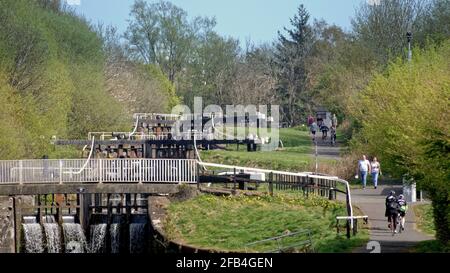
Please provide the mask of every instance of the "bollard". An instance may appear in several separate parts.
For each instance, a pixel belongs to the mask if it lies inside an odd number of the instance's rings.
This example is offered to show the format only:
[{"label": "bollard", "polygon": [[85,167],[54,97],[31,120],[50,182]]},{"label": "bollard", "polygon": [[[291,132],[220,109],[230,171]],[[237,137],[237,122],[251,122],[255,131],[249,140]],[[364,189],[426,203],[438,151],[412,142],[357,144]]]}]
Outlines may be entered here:
[{"label": "bollard", "polygon": [[334,189],[332,188],[330,188],[328,192],[329,192],[329,200],[333,200],[334,198],[334,193],[333,195]]}]

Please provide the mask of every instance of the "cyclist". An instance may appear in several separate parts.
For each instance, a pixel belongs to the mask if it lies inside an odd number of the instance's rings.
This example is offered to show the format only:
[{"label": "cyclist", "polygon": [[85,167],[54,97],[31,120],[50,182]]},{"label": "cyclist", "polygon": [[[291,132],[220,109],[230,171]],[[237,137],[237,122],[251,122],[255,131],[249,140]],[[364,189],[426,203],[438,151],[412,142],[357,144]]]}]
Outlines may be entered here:
[{"label": "cyclist", "polygon": [[320,129],[322,133],[322,138],[324,141],[327,137],[329,129],[328,126],[327,126],[324,124],[322,124],[320,128]]},{"label": "cyclist", "polygon": [[395,191],[391,191],[389,195],[386,197],[386,201],[385,203],[386,209],[385,216],[388,217],[388,221],[389,223],[388,227],[395,233],[397,233],[397,220],[399,212],[399,204],[395,195]]},{"label": "cyclist", "polygon": [[404,231],[405,227],[405,219],[406,213],[408,209],[408,206],[403,194],[400,194],[398,198],[397,202],[399,206],[399,215],[402,217],[401,220],[400,226],[402,231]]}]

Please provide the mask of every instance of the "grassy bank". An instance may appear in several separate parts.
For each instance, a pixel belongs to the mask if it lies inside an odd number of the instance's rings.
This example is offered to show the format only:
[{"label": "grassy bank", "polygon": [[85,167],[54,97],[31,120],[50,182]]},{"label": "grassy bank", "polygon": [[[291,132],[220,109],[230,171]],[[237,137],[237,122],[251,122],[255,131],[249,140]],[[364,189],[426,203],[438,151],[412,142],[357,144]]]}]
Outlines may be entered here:
[{"label": "grassy bank", "polygon": [[414,248],[412,252],[417,253],[450,253],[450,248],[443,246],[439,241],[435,240],[428,240],[430,241],[425,241],[418,243],[418,245]]},{"label": "grassy bank", "polygon": [[[342,203],[332,202],[322,198],[314,197],[308,199],[297,196],[278,194],[273,197],[268,196],[256,197],[241,196],[237,197],[219,197],[208,195],[203,195],[184,202],[172,203],[168,210],[168,215],[165,227],[169,238],[181,242],[198,247],[218,250],[235,251],[246,251],[245,245],[260,240],[280,235],[287,232],[294,232],[301,229],[308,229],[312,231],[313,246],[315,251],[328,253],[341,252],[348,252],[355,247],[361,245],[368,240],[368,233],[366,229],[362,229],[358,235],[349,240],[345,238],[344,234],[337,235],[335,225],[337,215],[346,215],[345,207]],[[252,251],[264,251],[266,246],[256,246],[248,249]]]},{"label": "grassy bank", "polygon": [[[424,233],[429,234],[427,235],[435,236],[436,233],[434,223],[432,204],[424,204],[422,205],[417,205],[413,207],[416,217],[416,221],[417,229]],[[413,252],[420,253],[442,253],[446,252],[446,253],[450,252],[449,248],[442,245],[439,241],[435,240],[431,240],[425,241],[419,243],[413,250]]]},{"label": "grassy bank", "polygon": [[435,230],[433,214],[433,210],[431,204],[424,204],[422,205],[417,205],[413,207],[416,218],[417,230],[418,228],[421,232],[434,236],[435,234]]},{"label": "grassy bank", "polygon": [[256,152],[247,152],[246,147],[240,147],[239,151],[236,150],[236,146],[229,146],[226,150],[204,151],[201,154],[203,161],[207,162],[232,165],[263,168],[276,170],[289,171],[308,171],[313,161],[311,154],[312,149],[308,131],[303,131],[298,128],[289,128],[287,129],[280,129],[280,138],[283,142],[284,148],[276,151],[268,152],[264,152],[260,151]]}]

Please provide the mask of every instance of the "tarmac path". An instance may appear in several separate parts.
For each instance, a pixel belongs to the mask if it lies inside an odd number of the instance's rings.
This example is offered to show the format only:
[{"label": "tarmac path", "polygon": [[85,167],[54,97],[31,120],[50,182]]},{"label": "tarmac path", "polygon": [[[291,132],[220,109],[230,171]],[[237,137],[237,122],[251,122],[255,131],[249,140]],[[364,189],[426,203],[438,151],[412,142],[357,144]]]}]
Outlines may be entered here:
[{"label": "tarmac path", "polygon": [[[388,227],[387,219],[385,216],[385,199],[391,190],[395,191],[397,195],[403,192],[402,185],[386,183],[380,178],[379,187],[375,189],[369,186],[365,189],[351,189],[352,200],[352,204],[360,208],[369,218],[369,223],[370,241],[380,245],[380,253],[396,253],[409,252],[411,248],[421,241],[432,240],[433,236],[429,236],[417,231],[413,206],[421,203],[409,204],[409,209],[406,216],[405,231],[394,236]],[[339,143],[335,146],[331,146],[329,139],[323,141],[318,133],[317,138],[317,153],[319,159],[331,159],[340,160],[340,147]],[[354,250],[357,253],[369,253],[373,251],[373,248],[362,247]],[[313,157],[315,153],[315,147],[313,142]]]}]

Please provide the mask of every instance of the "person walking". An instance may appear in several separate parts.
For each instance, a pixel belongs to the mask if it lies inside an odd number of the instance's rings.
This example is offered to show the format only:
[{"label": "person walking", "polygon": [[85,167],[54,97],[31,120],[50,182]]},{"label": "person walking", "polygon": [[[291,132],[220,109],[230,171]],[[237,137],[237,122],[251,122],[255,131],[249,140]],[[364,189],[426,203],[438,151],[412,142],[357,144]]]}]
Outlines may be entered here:
[{"label": "person walking", "polygon": [[337,114],[333,114],[332,119],[332,126],[335,130],[337,128],[338,122],[336,115]]},{"label": "person walking", "polygon": [[372,162],[371,163],[371,175],[373,182],[375,190],[376,188],[377,190],[378,182],[379,175],[382,175],[381,171],[381,167],[379,161],[378,163],[377,157],[374,157]]},{"label": "person walking", "polygon": [[314,120],[313,116],[311,115],[310,114],[307,120],[308,126],[311,126],[313,124]]},{"label": "person walking", "polygon": [[[367,160],[366,155],[363,155],[361,160],[358,161],[358,167],[357,172],[360,176],[360,178],[363,184],[363,189],[367,188],[366,187],[367,179],[368,172],[369,174],[371,171],[371,166],[369,161]],[[358,175],[357,176],[358,178]]]},{"label": "person walking", "polygon": [[316,123],[317,122],[313,122],[310,126],[310,130],[312,137],[313,142],[315,143],[316,140],[315,140],[317,129],[318,131],[318,127]]}]

